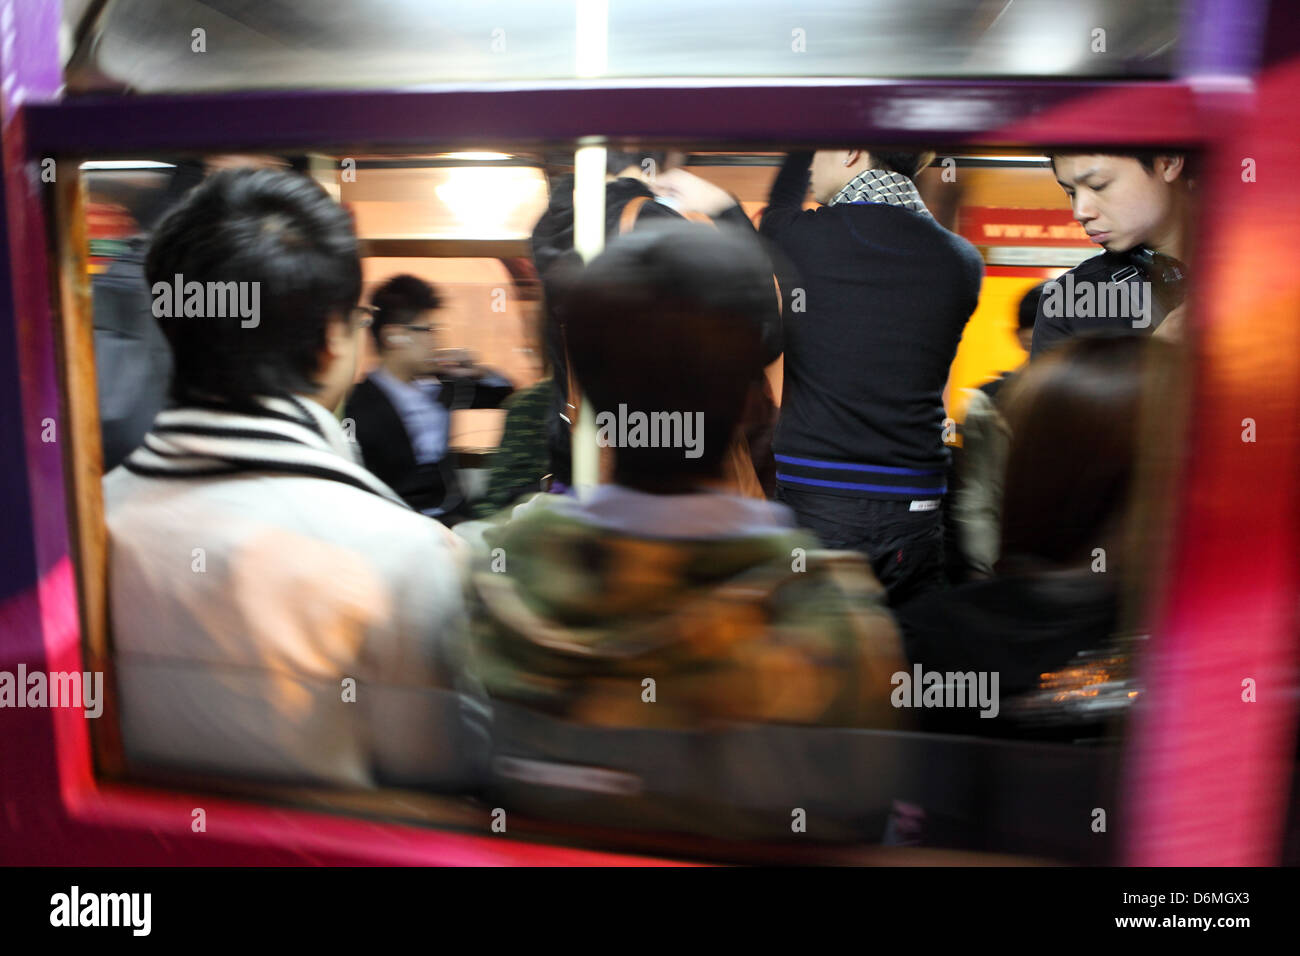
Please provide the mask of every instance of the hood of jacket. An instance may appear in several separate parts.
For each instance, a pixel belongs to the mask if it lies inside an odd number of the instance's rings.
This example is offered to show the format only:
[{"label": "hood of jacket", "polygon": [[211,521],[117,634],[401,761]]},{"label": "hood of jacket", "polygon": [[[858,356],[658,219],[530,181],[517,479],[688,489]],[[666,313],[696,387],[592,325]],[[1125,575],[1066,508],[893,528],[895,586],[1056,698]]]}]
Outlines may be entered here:
[{"label": "hood of jacket", "polygon": [[[694,538],[659,538],[609,529],[589,520],[563,496],[539,495],[532,506],[484,532],[470,587],[475,612],[474,669],[491,695],[578,720],[602,724],[692,727],[710,719],[863,724],[866,698],[878,725],[892,725],[888,700],[888,674],[901,665],[901,653],[891,617],[883,607],[883,591],[859,555],[822,551],[810,533],[794,528],[751,529],[751,533]],[[644,707],[647,692],[658,695],[656,708]]]}]

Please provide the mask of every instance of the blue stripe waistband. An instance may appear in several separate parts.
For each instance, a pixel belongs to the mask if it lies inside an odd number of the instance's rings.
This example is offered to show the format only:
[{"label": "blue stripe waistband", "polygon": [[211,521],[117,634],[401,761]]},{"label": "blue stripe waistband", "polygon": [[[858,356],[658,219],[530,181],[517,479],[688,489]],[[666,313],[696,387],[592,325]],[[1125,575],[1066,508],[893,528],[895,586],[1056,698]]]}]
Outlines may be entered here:
[{"label": "blue stripe waistband", "polygon": [[923,470],[842,462],[809,459],[777,454],[773,456],[778,462],[803,466],[810,468],[820,468],[836,471],[860,471],[891,475],[904,475],[929,477],[943,475],[943,470]]},{"label": "blue stripe waistband", "polygon": [[946,484],[922,488],[905,486],[881,485],[819,479],[788,475],[778,471],[775,476],[779,481],[821,487],[855,491],[879,493],[910,497],[935,497],[946,493]]}]

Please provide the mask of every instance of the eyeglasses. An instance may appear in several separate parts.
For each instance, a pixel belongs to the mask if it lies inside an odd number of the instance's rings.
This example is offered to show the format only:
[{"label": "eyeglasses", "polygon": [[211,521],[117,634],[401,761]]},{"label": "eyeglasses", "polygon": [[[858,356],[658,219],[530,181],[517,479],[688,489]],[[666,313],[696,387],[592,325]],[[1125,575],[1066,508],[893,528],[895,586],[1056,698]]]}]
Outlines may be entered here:
[{"label": "eyeglasses", "polygon": [[[358,305],[349,310],[349,317],[354,329],[359,330],[369,329],[373,326],[375,318],[375,308],[371,306]],[[436,325],[401,324],[399,327],[413,331],[428,334],[434,334],[442,332],[446,326]]]}]

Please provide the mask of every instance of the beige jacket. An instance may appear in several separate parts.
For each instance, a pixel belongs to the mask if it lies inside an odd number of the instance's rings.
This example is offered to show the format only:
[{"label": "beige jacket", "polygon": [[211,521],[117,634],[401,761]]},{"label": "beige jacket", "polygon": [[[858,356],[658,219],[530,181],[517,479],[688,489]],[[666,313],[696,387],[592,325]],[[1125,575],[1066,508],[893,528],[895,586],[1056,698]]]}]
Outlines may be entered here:
[{"label": "beige jacket", "polygon": [[[211,477],[152,477],[117,468],[104,481],[109,547],[110,612],[126,755],[135,764],[308,784],[366,788],[385,783],[456,787],[474,778],[479,745],[473,727],[461,718],[475,704],[454,691],[466,625],[461,586],[465,547],[443,526],[392,501],[341,482],[306,476],[249,473]],[[326,437],[325,453],[350,454],[342,430],[327,412],[312,410]]]}]

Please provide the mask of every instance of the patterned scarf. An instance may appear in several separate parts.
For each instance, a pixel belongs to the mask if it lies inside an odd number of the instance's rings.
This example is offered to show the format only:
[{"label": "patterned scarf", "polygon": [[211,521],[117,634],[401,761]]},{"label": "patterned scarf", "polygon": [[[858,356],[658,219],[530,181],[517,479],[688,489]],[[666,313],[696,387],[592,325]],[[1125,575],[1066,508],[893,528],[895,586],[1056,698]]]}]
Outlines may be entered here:
[{"label": "patterned scarf", "polygon": [[909,177],[896,172],[878,169],[867,169],[857,175],[832,197],[828,205],[843,203],[883,203],[898,206],[928,216],[929,212],[924,204],[914,183]]},{"label": "patterned scarf", "polygon": [[247,473],[290,474],[334,480],[387,499],[403,508],[409,507],[398,495],[358,463],[357,451],[334,416],[315,402],[289,398],[259,398],[257,413],[230,410],[215,403],[210,406],[189,405],[160,412],[142,444],[122,463],[126,469],[139,476],[168,479],[209,477]]}]

